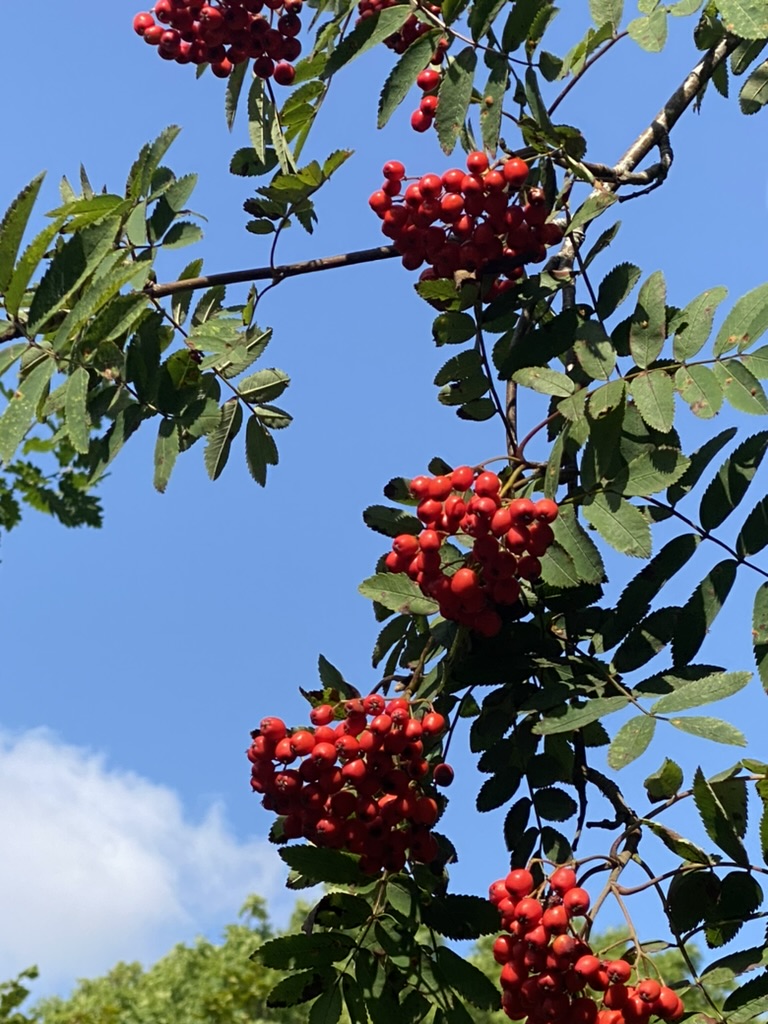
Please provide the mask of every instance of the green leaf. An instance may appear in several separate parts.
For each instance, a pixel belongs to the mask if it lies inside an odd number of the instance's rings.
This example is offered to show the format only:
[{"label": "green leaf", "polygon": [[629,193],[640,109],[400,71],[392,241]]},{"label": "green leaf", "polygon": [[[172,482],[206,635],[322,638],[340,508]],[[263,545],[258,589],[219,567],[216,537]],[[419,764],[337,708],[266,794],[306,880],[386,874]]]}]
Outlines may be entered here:
[{"label": "green leaf", "polygon": [[756,113],[768,102],[768,61],[764,61],[756,68],[752,72],[743,85],[739,93],[739,105],[742,113],[749,115]]},{"label": "green leaf", "polygon": [[472,39],[476,42],[483,38],[507,0],[478,0],[471,6],[468,18],[468,22],[472,35]]},{"label": "green leaf", "polygon": [[164,493],[168,483],[178,455],[180,450],[178,428],[172,419],[161,418],[154,453],[154,486],[160,493]]},{"label": "green leaf", "polygon": [[641,275],[641,269],[630,263],[625,262],[617,265],[610,271],[601,282],[598,291],[596,307],[597,314],[601,319],[605,319],[614,313],[618,306],[623,303],[634,288]]},{"label": "green leaf", "polygon": [[762,346],[754,352],[742,355],[742,363],[754,376],[760,380],[768,379],[768,346]]},{"label": "green leaf", "polygon": [[756,592],[753,610],[752,623],[752,637],[754,657],[760,678],[767,693],[768,691],[768,583],[763,583]]},{"label": "green leaf", "polygon": [[589,0],[589,4],[590,14],[595,25],[599,28],[606,23],[610,23],[614,29],[617,29],[621,21],[623,10],[623,0]]},{"label": "green leaf", "polygon": [[618,233],[622,222],[618,221],[603,232],[601,234],[595,243],[584,258],[584,265],[587,269],[597,256],[608,248]]},{"label": "green leaf", "polygon": [[423,524],[415,517],[404,510],[381,505],[373,505],[365,509],[363,513],[363,520],[369,528],[388,537],[393,538],[401,534],[407,534],[418,535],[423,528]]},{"label": "green leaf", "polygon": [[415,40],[405,51],[390,72],[385,82],[379,99],[377,128],[383,128],[387,123],[394,112],[404,100],[413,87],[418,73],[429,64],[435,45],[438,34],[436,30],[426,33]]},{"label": "green leaf", "polygon": [[230,454],[232,440],[236,437],[242,425],[243,415],[242,408],[237,397],[228,400],[222,405],[219,426],[209,434],[204,456],[206,469],[211,480],[215,480],[219,477],[227,462]]},{"label": "green leaf", "polygon": [[533,728],[533,732],[538,735],[550,735],[575,731],[610,714],[626,707],[629,702],[627,697],[620,696],[605,698],[592,698],[583,707],[561,706],[536,723]]},{"label": "green leaf", "polygon": [[35,177],[21,191],[7,209],[0,224],[0,294],[5,293],[11,281],[16,260],[24,233],[45,176],[44,172]]},{"label": "green leaf", "polygon": [[70,238],[54,255],[30,302],[28,333],[35,334],[42,330],[55,314],[65,308],[76,291],[99,266],[106,255],[114,247],[117,222],[111,218],[82,229]]},{"label": "green leaf", "polygon": [[302,1004],[316,997],[330,982],[333,976],[330,971],[311,970],[284,977],[269,993],[265,1003],[271,1008],[283,1008]]},{"label": "green leaf", "polygon": [[555,787],[544,787],[535,791],[533,795],[533,804],[539,816],[544,820],[562,822],[567,820],[575,815],[578,808],[575,800],[565,791]]},{"label": "green leaf", "polygon": [[677,667],[689,664],[693,661],[716,617],[725,602],[735,581],[739,563],[733,559],[725,559],[715,565],[696,588],[688,601],[681,609],[677,624],[677,631],[672,645],[673,663]]},{"label": "green leaf", "polygon": [[[674,448],[661,446],[645,451],[627,463],[625,468],[626,478],[619,478],[615,486],[626,497],[651,495],[663,490],[679,479],[689,466],[689,459]],[[615,485],[610,485],[612,490]]]},{"label": "green leaf", "polygon": [[666,284],[662,271],[655,271],[641,286],[636,307],[631,319],[629,334],[630,351],[638,366],[645,369],[658,358],[663,347],[666,334]]},{"label": "green leaf", "polygon": [[423,923],[441,935],[457,941],[479,938],[484,935],[491,934],[498,929],[498,912],[488,900],[475,896],[450,894],[436,897],[421,906]]},{"label": "green leaf", "polygon": [[438,93],[439,104],[436,111],[434,125],[440,145],[445,153],[450,154],[454,148],[459,134],[463,128],[472,93],[474,74],[477,61],[476,49],[470,45],[461,50],[449,64],[443,74]]},{"label": "green leaf", "polygon": [[490,68],[490,73],[483,92],[483,99],[479,117],[483,144],[486,150],[495,153],[498,146],[502,119],[503,103],[509,80],[509,66],[507,58],[489,51],[486,55],[486,63]]},{"label": "green leaf", "polygon": [[638,508],[617,495],[597,493],[589,504],[583,506],[584,515],[587,520],[611,546],[621,553],[634,557],[649,558],[651,554],[652,544],[649,524]]},{"label": "green leaf", "polygon": [[723,402],[723,390],[713,371],[704,365],[683,366],[676,371],[674,386],[683,399],[690,407],[692,412],[701,418],[710,419],[719,412]]},{"label": "green leaf", "polygon": [[361,19],[350,33],[343,38],[333,51],[320,77],[326,80],[348,63],[399,30],[411,14],[410,8],[400,5],[381,10],[369,18]]},{"label": "green leaf", "polygon": [[0,461],[7,463],[12,459],[20,443],[37,420],[36,411],[39,403],[48,386],[55,369],[55,360],[51,357],[44,357],[24,379],[19,382],[0,418]]},{"label": "green leaf", "polygon": [[737,428],[733,427],[727,429],[709,440],[691,456],[689,467],[678,482],[669,488],[666,496],[669,503],[674,505],[692,490],[709,464],[724,446],[731,441],[737,432]]},{"label": "green leaf", "polygon": [[602,325],[598,322],[589,320],[582,323],[578,326],[573,343],[573,350],[583,370],[594,380],[608,381],[615,367],[616,361],[616,352]]},{"label": "green leaf", "polygon": [[768,413],[768,400],[762,387],[759,382],[741,362],[736,359],[731,359],[724,362],[715,362],[714,367],[714,372],[722,387],[725,398],[736,410],[754,415],[763,415]]},{"label": "green leaf", "polygon": [[759,338],[768,328],[768,283],[757,287],[740,298],[726,317],[715,339],[712,353],[718,357],[734,348],[741,352]]},{"label": "green leaf", "polygon": [[626,392],[626,382],[622,379],[612,381],[598,388],[589,395],[589,414],[593,420],[599,420],[621,405],[624,400]]},{"label": "green leaf", "polygon": [[763,497],[750,512],[737,538],[736,549],[739,556],[743,558],[756,553],[763,549],[768,543],[768,497]]},{"label": "green leaf", "polygon": [[768,12],[762,0],[717,0],[717,6],[721,14],[726,30],[745,39],[762,39],[768,37]]},{"label": "green leaf", "polygon": [[668,372],[660,369],[637,375],[630,380],[629,391],[643,420],[648,426],[665,433],[672,428],[674,421],[674,398],[675,386]]},{"label": "green leaf", "polygon": [[483,783],[477,796],[476,805],[478,811],[482,813],[497,809],[509,802],[518,790],[522,776],[515,770],[507,769],[503,772],[494,774]]},{"label": "green leaf", "polygon": [[611,193],[600,192],[589,196],[576,211],[568,225],[568,234],[583,228],[601,215],[611,206],[618,201],[617,195]]},{"label": "green leaf", "polygon": [[710,334],[716,310],[727,294],[727,289],[723,287],[716,287],[705,291],[687,304],[685,308],[673,316],[669,325],[670,333],[674,334],[673,343],[673,352],[675,360],[684,361],[696,355],[705,344]]},{"label": "green leaf", "polygon": [[677,794],[682,787],[684,778],[682,770],[678,764],[666,757],[660,768],[645,779],[644,784],[649,800],[656,802],[666,800]]},{"label": "green leaf", "polygon": [[250,404],[259,404],[271,401],[281,395],[290,384],[290,377],[281,370],[274,368],[270,368],[259,371],[240,382],[238,386],[238,392],[241,398]]},{"label": "green leaf", "polygon": [[176,221],[166,233],[159,244],[166,249],[175,249],[184,247],[202,240],[203,236],[203,231],[199,226],[191,222],[185,221]]},{"label": "green leaf", "polygon": [[654,53],[660,52],[664,47],[667,36],[667,17],[665,9],[658,9],[647,16],[634,19],[627,26],[628,33],[644,50]]},{"label": "green leaf", "polygon": [[[707,853],[695,844],[659,822],[641,818],[643,825],[656,835],[664,844],[670,850],[683,860],[701,864],[711,864],[711,859]],[[673,915],[673,919],[679,928],[679,919]]]},{"label": "green leaf", "polygon": [[261,487],[265,486],[268,465],[278,465],[278,454],[276,445],[269,431],[262,425],[259,416],[255,414],[249,417],[246,427],[245,449],[247,466],[252,477]]},{"label": "green leaf", "polygon": [[715,718],[696,716],[690,716],[683,718],[668,718],[669,723],[678,729],[692,735],[719,743],[740,746],[746,746],[746,739],[741,731],[737,729],[729,723]]},{"label": "green leaf", "polygon": [[346,885],[366,885],[371,879],[360,871],[358,858],[350,854],[337,850],[321,848],[308,845],[282,847],[278,852],[281,858],[291,869],[316,882]]},{"label": "green leaf", "polygon": [[751,673],[747,672],[713,674],[690,682],[671,693],[663,696],[650,707],[651,713],[660,714],[685,710],[724,699],[741,690],[750,681]]},{"label": "green leaf", "polygon": [[529,388],[539,393],[559,397],[567,397],[573,394],[575,387],[574,382],[563,373],[544,367],[535,366],[518,370],[513,374],[512,378],[516,383]]},{"label": "green leaf", "polygon": [[768,431],[762,431],[748,438],[737,447],[731,455],[721,466],[716,476],[707,487],[702,497],[699,509],[699,516],[702,527],[708,532],[721,525],[742,500],[768,448]]},{"label": "green leaf", "polygon": [[609,623],[603,627],[603,641],[606,649],[613,647],[648,613],[652,601],[662,589],[692,558],[701,540],[698,534],[691,533],[678,536],[667,542],[654,558],[629,582],[621,594]]},{"label": "green leaf", "polygon": [[358,589],[363,596],[375,601],[392,611],[413,615],[430,615],[438,610],[438,604],[423,595],[417,584],[401,573],[378,573],[362,582]]},{"label": "green leaf", "polygon": [[448,984],[466,1001],[480,1009],[487,1010],[496,1010],[499,1002],[499,993],[496,986],[478,967],[466,960],[445,944],[436,949],[436,963]]},{"label": "green leaf", "polygon": [[764,972],[728,994],[723,1007],[727,1011],[729,1024],[745,1024],[758,1018],[765,1009],[768,992],[768,972]]},{"label": "green leaf", "polygon": [[483,369],[483,363],[480,354],[475,348],[467,349],[452,357],[444,364],[434,377],[433,383],[438,386],[444,385],[454,381],[463,381],[482,373]]},{"label": "green leaf", "polygon": [[749,861],[748,855],[742,844],[737,831],[726,809],[721,802],[713,788],[704,776],[701,768],[696,768],[693,785],[693,799],[706,832],[710,839],[733,860],[740,864],[747,865]]},{"label": "green leaf", "polygon": [[575,507],[563,504],[553,525],[553,530],[556,542],[565,550],[570,557],[578,578],[582,582],[597,584],[603,582],[605,575],[604,565],[597,547],[577,519]]},{"label": "green leaf", "polygon": [[656,723],[654,719],[647,715],[640,715],[631,719],[621,727],[612,741],[607,754],[607,760],[610,767],[615,770],[619,770],[625,767],[645,752],[653,737]]},{"label": "green leaf", "polygon": [[30,281],[40,262],[60,229],[61,221],[58,220],[42,230],[27,247],[19,260],[5,294],[5,308],[8,315],[14,317],[18,315],[25,293]]},{"label": "green leaf", "polygon": [[337,978],[316,1000],[311,1006],[308,1016],[308,1024],[337,1024],[341,1016],[342,1010],[342,997],[340,985]]},{"label": "green leaf", "polygon": [[290,970],[325,967],[345,958],[354,947],[354,941],[351,937],[338,932],[327,932],[312,934],[291,934],[267,941],[257,948],[253,955],[263,966],[279,970]]},{"label": "green leaf", "polygon": [[82,367],[78,367],[72,373],[67,384],[65,408],[65,420],[68,433],[73,446],[77,452],[84,454],[88,452],[90,440],[90,420],[86,407],[89,379],[88,371]]},{"label": "green leaf", "polygon": [[466,313],[455,311],[441,313],[433,322],[432,329],[433,337],[437,345],[460,343],[476,338],[477,326],[473,317]]},{"label": "green leaf", "polygon": [[620,672],[628,672],[643,666],[668,645],[675,635],[679,611],[678,607],[662,607],[651,612],[632,629],[615,654],[613,660],[614,667]]},{"label": "green leaf", "polygon": [[132,166],[126,184],[126,194],[132,199],[137,199],[141,196],[148,196],[152,190],[152,181],[163,157],[181,131],[179,126],[171,125],[161,131],[155,140],[143,146],[136,160]]}]

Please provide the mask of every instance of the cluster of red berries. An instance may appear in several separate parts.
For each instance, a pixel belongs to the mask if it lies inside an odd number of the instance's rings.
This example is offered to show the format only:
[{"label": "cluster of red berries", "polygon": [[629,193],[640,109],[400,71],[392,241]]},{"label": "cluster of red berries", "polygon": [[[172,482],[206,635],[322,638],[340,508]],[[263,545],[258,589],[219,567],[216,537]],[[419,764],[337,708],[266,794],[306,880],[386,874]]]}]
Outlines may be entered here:
[{"label": "cluster of red berries", "polygon": [[[588,943],[572,932],[572,919],[584,916],[589,908],[589,893],[576,885],[576,874],[571,867],[559,867],[549,877],[547,892],[539,898],[534,896],[534,878],[527,869],[516,869],[490,886],[489,898],[498,908],[504,933],[498,936],[493,945],[493,957],[501,966],[502,1008],[511,1020],[525,1020],[527,1024],[645,1024],[652,1015],[669,1022],[678,1021],[685,1011],[681,1000],[672,989],[651,978],[628,984],[632,974],[632,965],[623,959],[607,960],[596,957]],[[587,988],[597,995],[584,994]]]},{"label": "cluster of red berries", "polygon": [[297,38],[301,25],[300,13],[303,0],[218,0],[210,3],[205,0],[157,0],[151,12],[141,12],[134,17],[133,29],[149,44],[157,47],[161,58],[183,64],[210,64],[213,74],[224,79],[229,76],[234,66],[253,58],[253,74],[264,79],[273,78],[277,84],[289,86],[296,76],[292,62],[301,54],[301,44]]},{"label": "cluster of red berries", "polygon": [[[280,718],[263,718],[246,755],[252,763],[251,788],[262,795],[262,806],[282,816],[282,839],[287,840],[303,837],[320,846],[346,850],[360,856],[360,868],[373,876],[383,870],[400,871],[408,860],[430,864],[438,854],[438,843],[430,830],[440,815],[440,805],[433,786],[450,784],[454,773],[448,764],[432,764],[424,757],[425,747],[433,746],[447,725],[444,716],[432,710],[415,718],[413,705],[403,697],[388,700],[377,693],[337,705],[321,704],[310,710],[311,727],[289,730]],[[300,760],[297,768],[287,767]]]},{"label": "cluster of red berries", "polygon": [[402,255],[402,263],[409,270],[419,269],[425,262],[429,265],[420,279],[452,278],[457,270],[480,271],[494,263],[498,270],[485,297],[488,301],[510,288],[523,274],[523,264],[546,260],[547,247],[562,241],[563,230],[557,223],[547,221],[549,210],[542,188],[530,187],[522,192],[530,169],[522,159],[513,157],[492,168],[485,152],[475,151],[466,156],[467,172],[454,167],[441,175],[429,173],[403,187],[406,167],[399,161],[389,161],[383,166],[384,184],[369,197],[369,205],[382,221],[382,232]]},{"label": "cluster of red berries", "polygon": [[[423,95],[418,108],[411,116],[410,122],[413,129],[419,133],[426,132],[431,127],[438,107],[438,100],[437,91],[442,78],[441,71],[434,67],[427,67],[418,74],[416,84],[422,91]],[[432,64],[440,62],[434,59],[437,52],[433,57]]]},{"label": "cluster of red berries", "polygon": [[[418,38],[433,27],[428,23],[410,15],[399,30],[385,39],[384,43],[397,54],[401,54]],[[404,0],[361,0],[358,4],[358,22],[373,16],[382,10],[402,4]],[[433,57],[434,63],[439,63],[449,44],[447,39],[440,41],[436,53],[441,53],[440,57]],[[440,14],[440,6],[433,4],[425,4],[423,9],[433,14]]]},{"label": "cluster of red berries", "polygon": [[[418,476],[410,481],[410,493],[420,501],[415,512],[425,527],[419,535],[401,534],[393,540],[393,550],[385,557],[385,565],[391,572],[404,572],[419,585],[423,593],[437,602],[443,617],[460,623],[487,637],[496,636],[503,625],[497,607],[513,605],[520,597],[520,579],[533,580],[541,575],[541,559],[555,538],[550,524],[558,515],[558,505],[546,497],[535,503],[528,498],[503,499],[501,492],[501,481],[495,473],[462,466],[445,476]],[[472,550],[462,559],[461,567],[449,574],[444,571],[441,549],[445,538],[460,532],[474,539]]]}]

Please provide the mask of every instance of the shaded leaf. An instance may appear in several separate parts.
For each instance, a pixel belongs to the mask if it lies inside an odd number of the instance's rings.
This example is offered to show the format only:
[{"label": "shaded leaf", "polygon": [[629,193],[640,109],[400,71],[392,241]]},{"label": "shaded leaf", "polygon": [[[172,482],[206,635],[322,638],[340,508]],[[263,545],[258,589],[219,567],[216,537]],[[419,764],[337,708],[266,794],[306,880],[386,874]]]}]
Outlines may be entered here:
[{"label": "shaded leaf", "polygon": [[436,951],[436,962],[448,984],[468,1002],[481,1009],[496,1010],[499,1002],[499,993],[495,985],[481,970],[446,945],[438,947]]},{"label": "shaded leaf", "polygon": [[667,499],[672,506],[692,490],[711,461],[719,452],[737,433],[737,428],[732,427],[711,438],[690,457],[690,465],[679,481],[671,486],[667,492]]},{"label": "shaded leaf", "polygon": [[688,601],[680,610],[677,625],[677,631],[672,645],[673,663],[677,666],[689,664],[693,660],[726,599],[735,581],[739,563],[733,559],[726,559],[716,564],[696,588]]},{"label": "shaded leaf", "polygon": [[652,801],[659,801],[666,800],[677,794],[682,787],[684,778],[682,770],[678,764],[666,757],[660,768],[655,772],[646,777],[644,784],[648,798]]},{"label": "shaded leaf", "polygon": [[763,431],[748,438],[739,445],[720,467],[717,474],[707,487],[702,497],[699,509],[700,524],[708,532],[719,526],[741,502],[768,448],[768,431]]},{"label": "shaded leaf", "polygon": [[669,326],[670,331],[673,335],[673,355],[676,360],[684,361],[696,355],[705,344],[710,334],[716,310],[727,294],[726,287],[716,287],[703,292],[672,317]]},{"label": "shaded leaf", "polygon": [[320,77],[327,80],[342,67],[400,29],[411,13],[408,7],[399,5],[378,11],[369,18],[359,20],[353,30],[340,41],[331,54]]},{"label": "shaded leaf", "polygon": [[228,460],[232,441],[240,430],[243,418],[242,408],[238,399],[234,398],[228,400],[222,405],[219,426],[209,434],[204,456],[204,460],[207,471],[211,480],[216,480],[220,475]]},{"label": "shaded leaf", "polygon": [[418,38],[408,47],[394,66],[386,79],[379,99],[378,116],[378,127],[383,129],[393,113],[402,102],[413,87],[418,73],[429,64],[435,45],[438,32],[434,30],[426,33]]},{"label": "shaded leaf", "polygon": [[249,417],[246,427],[245,450],[247,466],[252,477],[261,486],[265,486],[268,465],[276,465],[278,461],[278,454],[276,445],[270,433],[262,424],[258,415],[254,414]]},{"label": "shaded leaf", "polygon": [[498,912],[488,900],[475,896],[450,894],[436,897],[421,907],[423,923],[445,937],[455,940],[475,939],[498,930]]},{"label": "shaded leaf", "polygon": [[653,737],[656,723],[654,719],[647,715],[640,715],[631,719],[621,727],[612,741],[607,754],[608,765],[615,770],[620,770],[642,755],[649,745]]},{"label": "shaded leaf", "polygon": [[441,148],[448,154],[452,152],[459,134],[463,127],[472,94],[474,74],[477,61],[476,49],[472,46],[467,46],[456,55],[455,59],[450,62],[443,74],[438,93],[438,105],[435,116],[434,125]]}]

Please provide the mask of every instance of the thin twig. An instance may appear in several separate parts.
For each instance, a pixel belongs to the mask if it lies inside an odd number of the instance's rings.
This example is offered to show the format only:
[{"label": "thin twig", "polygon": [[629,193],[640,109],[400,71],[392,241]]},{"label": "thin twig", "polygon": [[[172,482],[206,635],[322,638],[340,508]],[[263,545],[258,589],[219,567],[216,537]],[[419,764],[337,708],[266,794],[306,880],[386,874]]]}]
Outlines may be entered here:
[{"label": "thin twig", "polygon": [[151,298],[159,298],[187,291],[193,291],[220,285],[247,283],[259,280],[280,280],[284,278],[331,269],[368,263],[395,257],[400,255],[394,246],[383,246],[273,267],[261,267],[243,270],[218,273],[158,284],[148,283],[143,290]]}]

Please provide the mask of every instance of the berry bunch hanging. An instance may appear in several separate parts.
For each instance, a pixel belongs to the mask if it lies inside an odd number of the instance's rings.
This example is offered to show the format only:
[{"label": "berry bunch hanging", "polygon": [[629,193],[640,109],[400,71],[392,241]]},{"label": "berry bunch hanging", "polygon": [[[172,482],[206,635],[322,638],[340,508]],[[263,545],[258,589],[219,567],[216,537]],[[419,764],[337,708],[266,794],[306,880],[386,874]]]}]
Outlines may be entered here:
[{"label": "berry bunch hanging", "polygon": [[[415,512],[425,527],[419,535],[401,534],[393,540],[393,550],[385,557],[385,565],[392,572],[404,572],[418,584],[424,594],[438,602],[441,616],[469,627],[487,638],[498,634],[503,624],[498,607],[515,605],[520,596],[520,579],[533,580],[541,575],[541,559],[555,538],[550,524],[557,517],[558,505],[546,497],[535,503],[528,498],[505,499],[502,495],[501,479],[494,473],[462,465],[446,476],[416,476],[410,483],[411,494],[420,501]],[[459,568],[455,557],[445,562],[441,556],[441,548],[448,537],[460,533],[474,540],[471,551],[460,559]]]},{"label": "berry bunch hanging", "polygon": [[[420,20],[412,13],[398,31],[383,40],[384,44],[398,54],[402,54],[415,40],[433,27],[425,21]],[[403,4],[403,0],[361,0],[358,4],[358,16],[357,23],[372,17],[382,10]],[[435,4],[425,4],[423,9],[435,15],[440,13],[440,6]],[[446,40],[442,47],[442,53],[447,49],[448,44]]]},{"label": "berry bunch hanging", "polygon": [[210,64],[214,76],[227,78],[234,66],[253,59],[253,74],[264,79],[273,78],[279,85],[289,85],[294,81],[295,72],[292,62],[301,54],[301,44],[297,37],[301,27],[302,0],[219,0],[210,4],[203,0],[157,0],[151,11],[138,13],[133,20],[134,30],[149,44],[157,47],[161,58],[183,64]]},{"label": "berry bunch hanging", "polygon": [[278,836],[281,841],[304,837],[319,846],[345,850],[360,855],[360,869],[373,876],[384,870],[401,871],[407,860],[429,864],[438,854],[438,843],[430,830],[440,816],[441,800],[433,786],[449,784],[453,775],[450,766],[429,761],[424,754],[433,755],[447,724],[443,715],[431,710],[416,718],[414,705],[403,696],[389,700],[377,693],[335,705],[322,703],[310,711],[311,727],[289,730],[280,718],[263,718],[246,753],[252,765],[251,788],[262,795],[262,806],[282,816]]},{"label": "berry bunch hanging", "polygon": [[450,278],[459,270],[482,273],[490,264],[504,269],[496,273],[485,296],[489,300],[511,287],[523,274],[524,264],[546,260],[547,247],[562,241],[563,231],[558,224],[546,221],[550,213],[543,190],[537,187],[524,188],[529,171],[527,163],[514,156],[492,167],[485,152],[475,151],[467,156],[465,171],[454,167],[441,175],[430,173],[411,181],[402,191],[406,175],[404,164],[391,160],[383,166],[384,184],[369,197],[369,205],[382,221],[382,233],[394,243],[406,269],[414,270],[429,264],[421,279]]},{"label": "berry bunch hanging", "polygon": [[571,867],[559,867],[550,876],[544,893],[538,897],[534,895],[534,878],[527,869],[516,869],[490,886],[489,897],[498,908],[504,933],[498,936],[493,945],[494,959],[501,965],[502,1009],[511,1020],[525,1020],[527,1024],[645,1024],[654,1016],[668,1023],[678,1021],[684,1013],[683,1003],[675,992],[654,978],[638,979],[635,984],[629,984],[634,968],[624,959],[608,960],[597,958],[588,944],[573,931],[572,919],[586,916],[590,903],[589,893],[577,885],[576,874]]}]

